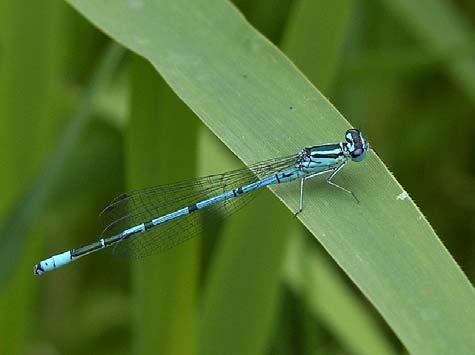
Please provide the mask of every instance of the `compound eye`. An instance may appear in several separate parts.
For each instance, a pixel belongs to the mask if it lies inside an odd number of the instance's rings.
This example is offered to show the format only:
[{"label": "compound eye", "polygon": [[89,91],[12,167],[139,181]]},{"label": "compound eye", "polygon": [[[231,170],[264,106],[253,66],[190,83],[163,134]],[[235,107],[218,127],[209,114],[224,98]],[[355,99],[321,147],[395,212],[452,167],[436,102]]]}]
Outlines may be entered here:
[{"label": "compound eye", "polygon": [[352,152],[351,153],[352,158],[356,158],[360,157],[363,153],[364,152],[362,148],[357,148],[359,149],[356,149]]},{"label": "compound eye", "polygon": [[362,161],[365,157],[367,153],[367,150],[363,148],[358,148],[351,152],[352,161],[358,162]]},{"label": "compound eye", "polygon": [[355,129],[350,129],[346,131],[345,138],[348,143],[354,143],[355,139],[357,139],[359,136],[359,132]]}]

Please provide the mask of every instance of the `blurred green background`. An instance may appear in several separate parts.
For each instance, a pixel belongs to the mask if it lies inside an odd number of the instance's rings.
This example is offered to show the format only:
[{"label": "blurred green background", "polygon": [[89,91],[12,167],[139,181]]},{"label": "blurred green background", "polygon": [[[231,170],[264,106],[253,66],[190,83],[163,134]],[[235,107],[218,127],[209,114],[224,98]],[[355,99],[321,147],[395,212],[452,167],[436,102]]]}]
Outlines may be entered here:
[{"label": "blurred green background", "polygon": [[[31,267],[41,258],[97,239],[97,215],[110,199],[124,191],[219,172],[241,165],[186,107],[147,62],[113,43],[64,2],[1,1],[0,6],[0,214],[1,218],[0,323],[0,354],[220,354],[224,345],[228,354],[400,354],[406,351],[384,320],[312,237],[308,236],[289,212],[268,191],[232,218],[207,221],[204,235],[171,251],[134,264],[99,253],[45,277],[34,278]],[[471,1],[379,1],[243,0],[234,2],[251,24],[278,46],[354,126],[362,129],[379,155],[422,210],[445,245],[472,283],[475,275],[475,122],[475,3]],[[309,288],[308,269],[316,284]],[[225,298],[230,290],[242,297]],[[191,158],[176,164],[176,157],[187,157]],[[331,55],[317,55],[322,48]],[[157,134],[144,136],[143,131],[153,131]],[[254,268],[257,259],[262,267]]]}]

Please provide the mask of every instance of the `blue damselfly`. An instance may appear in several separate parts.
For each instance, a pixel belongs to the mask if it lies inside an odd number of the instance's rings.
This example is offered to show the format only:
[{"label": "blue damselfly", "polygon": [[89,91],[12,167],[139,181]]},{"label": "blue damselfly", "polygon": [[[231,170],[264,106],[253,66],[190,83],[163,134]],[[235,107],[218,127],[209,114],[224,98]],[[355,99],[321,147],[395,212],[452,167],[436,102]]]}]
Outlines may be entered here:
[{"label": "blue damselfly", "polygon": [[300,180],[300,202],[297,214],[303,210],[304,190],[304,181],[328,172],[328,183],[350,194],[358,201],[352,191],[335,183],[333,179],[350,160],[358,162],[364,159],[369,149],[369,145],[359,130],[350,128],[345,135],[345,142],[307,147],[293,155],[281,158],[264,161],[239,170],[146,189],[118,196],[102,211],[103,230],[100,239],[96,242],[49,257],[34,266],[34,274],[38,275],[55,269],[90,253],[112,246],[118,251],[127,251],[137,257],[168,249],[196,235],[199,223],[198,217],[203,210],[216,210],[229,214],[246,202],[251,192],[270,185],[286,183],[295,180]]}]

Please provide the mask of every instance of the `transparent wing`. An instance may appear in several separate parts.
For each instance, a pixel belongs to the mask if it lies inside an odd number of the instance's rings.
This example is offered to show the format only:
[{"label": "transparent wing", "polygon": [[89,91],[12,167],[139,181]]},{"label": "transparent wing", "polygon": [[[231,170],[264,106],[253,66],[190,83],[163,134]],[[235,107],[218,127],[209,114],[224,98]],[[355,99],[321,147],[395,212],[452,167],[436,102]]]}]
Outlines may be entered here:
[{"label": "transparent wing", "polygon": [[[179,209],[250,183],[267,176],[295,165],[298,155],[293,155],[282,158],[268,160],[247,167],[222,174],[208,176],[171,184],[162,185],[120,195],[109,204],[102,212],[99,217],[102,227],[101,238],[107,238],[119,234],[124,230]],[[207,208],[165,223],[117,244],[112,250],[117,254],[126,254],[135,258],[139,258],[172,248],[181,243],[199,234],[201,227],[201,219],[203,212],[224,215],[228,215],[236,211],[252,199],[253,193],[249,193],[218,203]]]}]

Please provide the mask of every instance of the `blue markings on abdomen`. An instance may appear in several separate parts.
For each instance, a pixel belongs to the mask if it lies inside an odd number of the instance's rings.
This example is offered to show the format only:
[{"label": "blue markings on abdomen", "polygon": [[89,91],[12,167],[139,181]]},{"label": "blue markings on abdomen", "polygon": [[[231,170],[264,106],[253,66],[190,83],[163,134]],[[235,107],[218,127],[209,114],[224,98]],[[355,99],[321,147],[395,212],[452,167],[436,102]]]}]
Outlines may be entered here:
[{"label": "blue markings on abdomen", "polygon": [[180,209],[157,218],[152,220],[153,225],[156,226],[166,222],[173,219],[189,214],[188,207],[187,207]]},{"label": "blue markings on abdomen", "polygon": [[127,238],[135,234],[140,233],[162,224],[171,220],[185,216],[199,210],[229,199],[239,197],[239,195],[253,191],[269,185],[292,181],[306,174],[299,169],[300,168],[294,167],[287,170],[243,186],[223,193],[219,195],[200,201],[193,205],[185,207],[175,211],[127,229],[122,234],[122,238]]},{"label": "blue markings on abdomen", "polygon": [[217,203],[228,199],[234,197],[234,195],[233,191],[228,191],[224,193],[196,203],[196,205],[197,209],[201,209]]},{"label": "blue markings on abdomen", "polygon": [[298,167],[293,167],[278,173],[273,176],[277,179],[276,183],[284,183],[292,181],[305,175]]},{"label": "blue markings on abdomen", "polygon": [[122,237],[125,238],[137,233],[142,232],[145,230],[145,226],[143,222],[142,224],[134,226],[130,228],[123,231],[122,233]]}]

